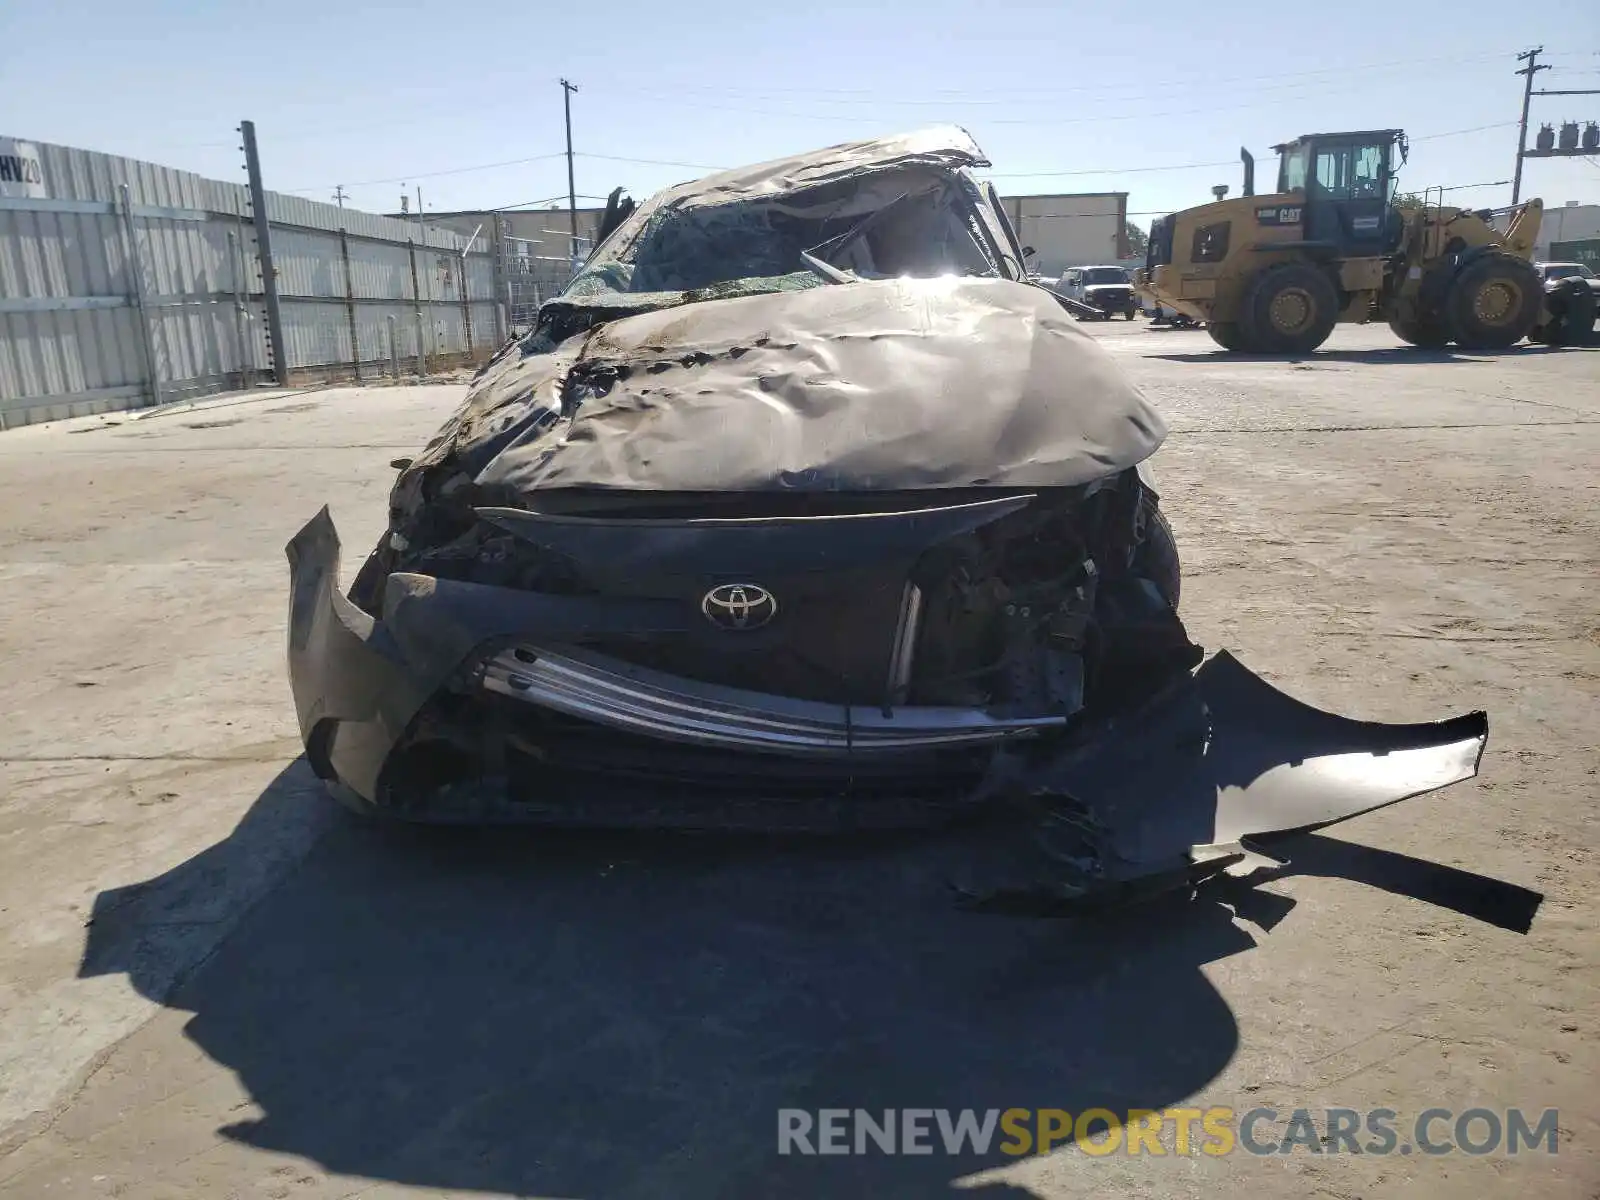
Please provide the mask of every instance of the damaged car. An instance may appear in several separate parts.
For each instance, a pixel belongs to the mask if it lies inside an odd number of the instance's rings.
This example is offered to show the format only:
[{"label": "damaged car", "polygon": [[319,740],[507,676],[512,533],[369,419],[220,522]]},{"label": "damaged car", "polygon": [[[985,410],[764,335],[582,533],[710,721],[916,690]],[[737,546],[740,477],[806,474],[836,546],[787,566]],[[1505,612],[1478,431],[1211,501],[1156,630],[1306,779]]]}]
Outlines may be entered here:
[{"label": "damaged car", "polygon": [[340,798],[359,811],[421,821],[825,831],[924,825],[1007,804],[1036,820],[1067,894],[1189,883],[1251,862],[1253,838],[1315,828],[1473,776],[1488,733],[1482,712],[1424,725],[1387,725],[1336,717],[1290,699],[1224,652],[1206,659],[1180,619],[1181,568],[1147,463],[1167,433],[1160,414],[1045,289],[1026,282],[1024,254],[993,190],[973,174],[988,163],[965,131],[948,127],[831,148],[712,176],[621,207],[582,271],[477,377],[460,408],[393,483],[388,528],[345,592],[339,585],[340,543],[326,508],[290,542],[289,674],[309,764]]}]

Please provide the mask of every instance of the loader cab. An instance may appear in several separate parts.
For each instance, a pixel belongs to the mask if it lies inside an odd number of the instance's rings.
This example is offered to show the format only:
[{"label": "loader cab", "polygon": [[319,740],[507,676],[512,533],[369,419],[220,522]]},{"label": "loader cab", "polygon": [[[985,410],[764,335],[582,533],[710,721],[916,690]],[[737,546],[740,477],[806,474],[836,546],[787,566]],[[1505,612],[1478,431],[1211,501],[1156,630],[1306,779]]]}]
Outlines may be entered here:
[{"label": "loader cab", "polygon": [[1273,148],[1280,154],[1278,193],[1302,192],[1306,198],[1302,218],[1305,241],[1319,243],[1341,257],[1377,256],[1392,253],[1401,239],[1401,223],[1393,209],[1397,149],[1402,163],[1407,149],[1403,132],[1399,129],[1307,135]]}]

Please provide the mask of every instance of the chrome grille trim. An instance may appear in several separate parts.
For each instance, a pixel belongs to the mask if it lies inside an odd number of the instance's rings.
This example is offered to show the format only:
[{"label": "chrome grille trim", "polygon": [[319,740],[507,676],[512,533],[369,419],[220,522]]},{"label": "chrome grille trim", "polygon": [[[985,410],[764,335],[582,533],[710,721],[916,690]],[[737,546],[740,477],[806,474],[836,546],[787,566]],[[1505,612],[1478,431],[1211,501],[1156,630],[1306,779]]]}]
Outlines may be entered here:
[{"label": "chrome grille trim", "polygon": [[714,685],[633,666],[616,659],[566,647],[557,651],[519,646],[495,656],[483,667],[482,686],[490,691],[638,735],[685,743],[796,756],[841,756],[903,752],[990,743],[1031,736],[1066,725],[1066,716],[999,717],[975,708],[907,706],[886,710],[872,706],[830,704]]},{"label": "chrome grille trim", "polygon": [[920,627],[923,596],[920,588],[908,581],[905,586],[893,644],[887,682],[887,703],[892,706],[903,704],[909,694],[913,671],[915,646]]}]

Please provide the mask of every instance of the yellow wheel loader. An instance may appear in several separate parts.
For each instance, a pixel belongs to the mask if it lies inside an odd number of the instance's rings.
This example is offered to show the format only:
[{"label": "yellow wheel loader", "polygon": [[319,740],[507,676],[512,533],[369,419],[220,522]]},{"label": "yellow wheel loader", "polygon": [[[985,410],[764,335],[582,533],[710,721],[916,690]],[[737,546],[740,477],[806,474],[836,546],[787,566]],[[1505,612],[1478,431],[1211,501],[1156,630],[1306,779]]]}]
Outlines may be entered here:
[{"label": "yellow wheel loader", "polygon": [[1506,348],[1529,335],[1552,342],[1584,340],[1594,324],[1594,300],[1563,292],[1548,297],[1529,259],[1539,229],[1543,203],[1533,199],[1505,215],[1503,231],[1491,224],[1492,213],[1427,204],[1395,203],[1395,172],[1408,151],[1403,130],[1308,134],[1280,146],[1276,192],[1254,195],[1254,160],[1243,149],[1244,194],[1157,219],[1150,233],[1146,267],[1134,275],[1135,289],[1151,302],[1204,322],[1214,341],[1228,350],[1255,353],[1306,353],[1323,344],[1336,323],[1385,320],[1404,341],[1421,347]]}]

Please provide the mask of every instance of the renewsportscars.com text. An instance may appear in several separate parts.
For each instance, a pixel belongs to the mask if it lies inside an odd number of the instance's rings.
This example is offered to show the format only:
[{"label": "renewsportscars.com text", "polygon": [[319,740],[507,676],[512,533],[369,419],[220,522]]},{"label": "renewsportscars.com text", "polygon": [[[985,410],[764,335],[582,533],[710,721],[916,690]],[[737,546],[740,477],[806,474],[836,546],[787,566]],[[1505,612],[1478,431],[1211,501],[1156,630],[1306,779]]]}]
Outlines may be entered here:
[{"label": "renewsportscars.com text", "polygon": [[1044,1154],[1070,1143],[1089,1155],[1228,1155],[1242,1151],[1253,1155],[1330,1154],[1410,1155],[1558,1153],[1558,1114],[1556,1109],[1428,1108],[1408,1119],[1390,1108],[1273,1109],[1212,1107],[1114,1111],[1096,1107],[1076,1113],[1060,1109],[779,1109],[778,1152],[782,1155],[1023,1155]]}]

